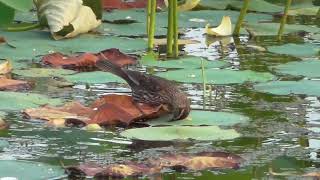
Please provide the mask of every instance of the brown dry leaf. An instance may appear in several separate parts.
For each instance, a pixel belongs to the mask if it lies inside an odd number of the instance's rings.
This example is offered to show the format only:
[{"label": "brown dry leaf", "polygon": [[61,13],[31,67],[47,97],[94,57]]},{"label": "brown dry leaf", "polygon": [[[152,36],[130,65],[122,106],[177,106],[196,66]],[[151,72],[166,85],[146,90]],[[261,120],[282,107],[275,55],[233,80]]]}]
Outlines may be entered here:
[{"label": "brown dry leaf", "polygon": [[305,177],[309,177],[320,178],[320,172],[309,172],[311,173],[307,173],[301,176]]},{"label": "brown dry leaf", "polygon": [[12,65],[11,64],[8,60],[0,64],[0,74],[6,74],[10,72],[11,72],[12,68]]},{"label": "brown dry leaf", "polygon": [[2,36],[0,36],[0,45],[2,43],[6,43],[6,39]]},{"label": "brown dry leaf", "polygon": [[146,104],[136,103],[132,100],[134,99],[130,96],[122,95],[112,95],[108,95],[101,98],[95,101],[91,106],[93,109],[97,108],[96,113],[92,117],[92,119],[87,123],[93,123],[101,125],[112,125],[119,124],[128,125],[134,121],[144,119],[152,119],[159,116],[164,113],[161,106],[155,107],[150,106]]},{"label": "brown dry leaf", "polygon": [[103,171],[95,175],[94,177],[99,179],[100,178],[106,178],[110,177],[115,178],[134,177],[136,177],[149,174],[149,171],[152,169],[142,164],[128,163],[130,164],[120,164],[110,165],[105,168],[104,169]]},{"label": "brown dry leaf", "polygon": [[90,176],[94,176],[99,173],[103,171],[104,169],[104,168],[97,164],[93,163],[85,163],[87,164],[82,164],[78,166],[70,166],[65,168],[66,172],[69,176],[70,177],[81,177]]},{"label": "brown dry leaf", "polygon": [[14,80],[5,78],[1,78],[0,76],[0,90],[8,90],[15,91],[29,89],[31,88],[31,84],[25,81],[18,80]]},{"label": "brown dry leaf", "polygon": [[48,121],[48,124],[53,126],[57,126],[59,127],[64,125],[66,120],[77,120],[83,122],[85,122],[89,120],[89,116],[93,113],[93,110],[84,106],[78,102],[70,102],[72,103],[68,103],[61,107],[57,107],[43,106],[44,107],[25,109],[23,112],[28,118],[37,119]]},{"label": "brown dry leaf", "polygon": [[[96,68],[95,64],[97,60],[106,58],[110,61],[122,67],[126,65],[133,64],[137,63],[136,62],[136,58],[125,54],[119,51],[118,49],[112,48],[113,49],[108,49],[96,54],[90,53],[84,53],[80,55],[74,56],[67,56],[60,53],[54,53],[46,55],[42,58],[42,62],[45,64],[49,65],[56,68],[60,67],[65,69],[69,69],[81,71],[91,71],[96,69]],[[103,54],[103,58],[102,56],[101,54]]]}]

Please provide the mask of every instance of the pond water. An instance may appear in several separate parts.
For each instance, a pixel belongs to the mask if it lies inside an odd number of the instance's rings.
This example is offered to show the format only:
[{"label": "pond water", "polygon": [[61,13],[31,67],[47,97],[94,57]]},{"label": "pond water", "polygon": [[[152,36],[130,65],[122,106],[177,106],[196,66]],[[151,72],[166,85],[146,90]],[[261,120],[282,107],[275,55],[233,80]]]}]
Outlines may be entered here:
[{"label": "pond water", "polygon": [[[141,162],[150,157],[155,157],[170,153],[191,153],[211,151],[224,151],[239,155],[245,159],[245,163],[238,169],[230,170],[209,170],[197,172],[187,172],[181,173],[167,170],[160,175],[150,178],[161,179],[265,179],[274,177],[269,173],[271,168],[274,172],[287,174],[275,178],[299,178],[299,175],[309,172],[319,172],[320,162],[320,137],[320,102],[317,93],[294,95],[295,87],[289,88],[290,94],[266,93],[263,88],[259,91],[259,84],[252,82],[216,84],[209,85],[211,90],[207,90],[204,97],[202,83],[180,83],[182,89],[187,92],[191,100],[193,109],[202,110],[230,112],[247,116],[250,120],[246,123],[235,124],[230,126],[242,135],[238,138],[229,140],[205,141],[171,141],[165,142],[132,140],[119,135],[125,128],[115,127],[96,132],[92,132],[76,128],[59,128],[45,127],[42,121],[34,120],[26,120],[19,111],[8,111],[4,119],[10,123],[10,128],[5,131],[0,131],[0,140],[9,142],[0,152],[0,160],[24,160],[44,163],[61,167],[61,162],[65,165],[73,165],[84,162],[95,162],[101,164],[121,163],[130,160]],[[273,80],[283,81],[312,80],[315,85],[319,83],[317,77],[309,77],[302,75],[289,75],[278,71],[275,67],[282,64],[306,60],[319,60],[319,54],[313,54],[302,57],[298,55],[289,55],[273,53],[269,49],[261,52],[260,47],[280,46],[291,43],[298,44],[309,43],[319,51],[320,41],[313,40],[308,33],[304,34],[292,34],[284,36],[284,40],[280,44],[274,36],[267,36],[251,37],[247,35],[243,35],[239,38],[226,37],[217,39],[209,38],[202,34],[203,28],[188,29],[183,37],[198,40],[199,43],[184,46],[185,53],[189,55],[203,57],[213,61],[223,61],[227,63],[224,69],[240,71],[250,70],[256,72],[274,74]],[[31,92],[67,100],[77,100],[87,105],[102,95],[113,93],[124,94],[130,94],[130,89],[127,85],[120,83],[77,83],[72,87],[60,89],[50,86],[52,78],[30,78],[25,78],[36,82],[36,86]],[[316,27],[320,27],[315,21],[308,21],[307,24]],[[297,65],[304,72],[310,71],[302,65]],[[304,24],[302,20],[290,23]],[[13,77],[25,79],[13,73]],[[216,77],[206,77],[214,81]],[[142,66],[139,70],[145,70],[145,66]],[[167,70],[161,67],[161,71]],[[293,51],[299,51],[299,48]]]}]

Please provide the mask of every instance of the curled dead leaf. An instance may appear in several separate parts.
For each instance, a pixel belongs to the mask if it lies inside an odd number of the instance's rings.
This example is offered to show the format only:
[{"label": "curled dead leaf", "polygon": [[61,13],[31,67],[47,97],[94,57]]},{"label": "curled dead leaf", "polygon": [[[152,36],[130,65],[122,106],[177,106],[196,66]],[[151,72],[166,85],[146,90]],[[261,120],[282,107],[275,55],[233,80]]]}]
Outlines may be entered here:
[{"label": "curled dead leaf", "polygon": [[[118,49],[113,48],[111,49],[107,49],[100,52],[96,54],[90,53],[85,53],[80,55],[74,56],[67,56],[60,53],[54,53],[46,55],[42,58],[41,62],[55,68],[60,67],[65,69],[69,69],[81,71],[91,71],[96,69],[96,68],[95,64],[97,60],[102,59],[106,59],[122,67],[128,65],[132,64],[136,64],[137,60],[135,57],[127,55],[118,50]],[[100,57],[102,56],[101,53],[105,57]]]},{"label": "curled dead leaf", "polygon": [[11,72],[12,68],[12,63],[11,65],[10,60],[9,62],[8,60],[0,64],[0,74],[6,74],[10,72]]},{"label": "curled dead leaf", "polygon": [[0,90],[8,90],[13,91],[24,90],[31,89],[31,84],[25,81],[9,79],[5,78],[1,78],[0,76]]},{"label": "curled dead leaf", "polygon": [[120,164],[110,165],[105,168],[104,169],[102,172],[97,173],[94,177],[97,178],[109,178],[107,177],[115,178],[134,177],[136,177],[148,174],[151,169],[151,168],[142,164],[128,163],[130,164]]},{"label": "curled dead leaf", "polygon": [[206,25],[205,30],[208,35],[217,36],[228,36],[232,35],[232,25],[230,16],[223,16],[222,20],[221,21],[220,25],[214,28],[210,28],[210,25],[208,24]]}]

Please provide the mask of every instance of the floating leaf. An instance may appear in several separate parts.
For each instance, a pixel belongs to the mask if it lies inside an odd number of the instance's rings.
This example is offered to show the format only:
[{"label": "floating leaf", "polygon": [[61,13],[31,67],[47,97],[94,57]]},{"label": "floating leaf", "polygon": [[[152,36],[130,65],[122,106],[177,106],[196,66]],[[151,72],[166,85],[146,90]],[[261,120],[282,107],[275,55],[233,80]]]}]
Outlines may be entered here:
[{"label": "floating leaf", "polygon": [[[105,0],[101,2],[103,2],[103,5],[104,9],[123,9],[140,8],[145,8],[147,4],[147,1],[143,0],[128,1],[118,0]],[[163,0],[157,0],[157,5],[159,6],[163,5]]]},{"label": "floating leaf", "polygon": [[282,95],[299,94],[313,96],[320,96],[320,82],[318,81],[306,80],[302,80],[300,81],[274,81],[265,83],[261,83],[256,85],[254,85],[254,87],[257,91],[274,94],[277,95]]},{"label": "floating leaf", "polygon": [[151,119],[159,116],[164,113],[161,106],[157,106],[153,107],[146,104],[136,103],[133,100],[131,96],[119,95],[108,95],[95,101],[91,106],[94,110],[97,108],[96,112],[92,117],[92,119],[87,123],[93,124],[91,123],[102,125],[116,125],[114,124],[128,125],[135,121],[143,119]]},{"label": "floating leaf", "polygon": [[[249,21],[249,23],[245,24],[245,27],[248,32],[253,36],[275,36],[278,34],[279,24],[280,23],[254,23]],[[314,33],[319,32],[319,28],[317,27],[305,25],[293,24],[286,24],[285,28],[284,29],[284,34],[294,33],[301,32],[307,32]]]},{"label": "floating leaf", "polygon": [[12,68],[12,66],[10,62],[8,61],[4,61],[6,62],[0,63],[0,74],[6,74],[10,72],[11,72]]},{"label": "floating leaf", "polygon": [[67,1],[59,0],[36,0],[35,3],[37,7],[38,11],[38,17],[39,15],[40,22],[44,22],[48,23],[49,28],[52,34],[55,39],[68,38],[73,37],[79,34],[88,32],[93,29],[97,27],[101,24],[101,20],[98,20],[95,14],[91,8],[83,5],[81,0],[71,0]]},{"label": "floating leaf", "polygon": [[90,53],[86,53],[76,56],[66,56],[60,53],[56,53],[50,54],[47,55],[42,58],[42,62],[49,65],[53,67],[61,67],[66,69],[70,69],[82,71],[89,71],[96,68],[95,63],[96,65],[96,61],[100,59],[104,59],[112,62],[117,65],[122,67],[128,65],[137,63],[136,62],[136,58],[132,56],[127,55],[114,48],[110,48],[112,49],[107,49],[100,52],[101,53],[94,54]]},{"label": "floating leaf", "polygon": [[297,57],[312,57],[318,55],[318,54],[320,51],[320,50],[319,46],[312,44],[308,43],[302,44],[294,44],[288,43],[290,44],[286,44],[279,46],[270,46],[268,47],[268,51],[273,52],[271,53],[284,54],[289,55]]},{"label": "floating leaf", "polygon": [[222,140],[233,139],[238,137],[241,135],[232,129],[220,129],[219,127],[215,126],[191,127],[193,126],[168,126],[166,127],[152,127],[132,129],[129,129],[122,132],[121,135],[128,138],[135,139],[150,141],[165,141],[182,140],[186,140],[191,139],[204,141],[215,140]]},{"label": "floating leaf", "polygon": [[75,83],[86,83],[95,84],[99,83],[99,84],[103,83],[114,82],[122,83],[125,82],[125,81],[117,76],[107,72],[98,71],[96,72],[84,72],[66,76],[64,78],[69,81]]},{"label": "floating leaf", "polygon": [[[205,71],[205,75],[207,79],[207,83],[210,84],[228,84],[243,83],[248,81],[251,82],[263,82],[268,81],[274,79],[273,75],[269,73],[260,73],[248,70],[243,71],[239,71],[222,69],[209,69]],[[162,77],[180,82],[193,83],[202,83],[202,76],[201,69],[197,69],[193,70],[185,69],[187,70],[177,70],[160,73],[156,74]]]},{"label": "floating leaf", "polygon": [[166,68],[175,68],[192,69],[201,68],[201,61],[205,62],[204,63],[204,67],[207,68],[219,68],[228,65],[228,63],[221,61],[215,60],[217,61],[212,61],[206,60],[200,57],[197,57],[191,56],[178,59],[172,59],[164,61],[156,60],[152,57],[148,56],[146,56],[142,58],[140,62],[144,65],[149,66],[161,67]]},{"label": "floating leaf", "polygon": [[0,76],[0,90],[13,90],[11,91],[23,90],[30,89],[31,88],[31,84],[25,81],[18,80],[14,80],[5,78],[1,78]]},{"label": "floating leaf", "polygon": [[[225,1],[217,0],[201,0],[200,5],[208,8],[219,9],[223,10],[224,9],[228,9],[226,8],[231,7],[234,9],[241,9],[243,5],[243,2],[238,0],[223,0]],[[272,13],[281,12],[283,11],[283,7],[278,5],[273,4],[263,0],[251,0],[249,4],[248,10],[250,11],[261,12]]]},{"label": "floating leaf", "polygon": [[320,76],[320,70],[319,72],[320,66],[320,60],[305,60],[303,61],[295,62],[291,62],[284,64],[280,64],[282,65],[275,66],[276,71],[283,74],[288,74],[296,76],[304,76],[310,78],[319,78]]},{"label": "floating leaf", "polygon": [[22,109],[36,107],[47,104],[54,105],[58,105],[62,103],[62,101],[58,99],[51,99],[46,96],[38,94],[30,93],[9,92],[1,92],[0,90],[0,109],[3,110],[20,110]]},{"label": "floating leaf", "polygon": [[21,76],[30,77],[65,77],[66,75],[70,75],[75,73],[75,71],[62,69],[58,69],[42,68],[29,68],[31,69],[15,70],[14,69],[13,73]]},{"label": "floating leaf", "polygon": [[55,178],[55,177],[60,176],[64,174],[64,170],[60,167],[36,162],[21,161],[13,160],[0,160],[0,173],[2,178],[7,177],[19,179],[26,179],[39,180]]},{"label": "floating leaf", "polygon": [[220,112],[204,111],[193,110],[192,112],[191,110],[189,117],[184,120],[174,121],[168,121],[168,119],[160,118],[162,119],[149,121],[147,123],[153,126],[162,125],[187,125],[196,126],[205,125],[226,126],[231,126],[235,124],[241,123],[245,123],[249,121],[248,117],[233,113],[224,112]]},{"label": "floating leaf", "polygon": [[229,16],[224,16],[221,21],[220,25],[218,27],[212,28],[208,27],[211,25],[207,24],[205,30],[208,35],[217,36],[228,36],[232,35],[232,25],[231,20]]},{"label": "floating leaf", "polygon": [[[142,36],[145,37],[146,35],[146,24],[144,23],[132,23],[128,24],[122,23],[103,23],[101,28],[105,34],[112,35],[120,36],[133,37],[131,36],[138,37]],[[155,36],[165,36],[167,33],[167,29],[163,27],[157,27],[155,30]]]}]

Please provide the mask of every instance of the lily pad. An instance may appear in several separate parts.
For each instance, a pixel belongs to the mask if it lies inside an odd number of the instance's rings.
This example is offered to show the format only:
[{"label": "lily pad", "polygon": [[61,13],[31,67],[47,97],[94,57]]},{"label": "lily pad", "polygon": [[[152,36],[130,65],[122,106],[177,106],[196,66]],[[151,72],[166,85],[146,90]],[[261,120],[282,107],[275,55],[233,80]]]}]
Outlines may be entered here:
[{"label": "lily pad", "polygon": [[0,46],[0,58],[5,59],[11,59],[14,61],[21,60],[25,60],[38,59],[39,56],[44,55],[55,52],[59,52],[63,54],[70,54],[78,52],[99,52],[102,50],[110,48],[114,48],[115,44],[122,52],[131,52],[144,51],[146,46],[146,42],[143,38],[134,38],[136,39],[97,35],[89,34],[84,34],[76,38],[56,41],[54,41],[50,38],[50,34],[48,32],[40,31],[30,31],[15,33],[17,32],[8,32],[0,31],[1,35],[5,37],[12,45],[16,46],[16,48],[12,48],[8,46]]},{"label": "lily pad", "polygon": [[64,170],[60,167],[41,163],[35,162],[22,161],[6,160],[0,160],[0,176],[3,178],[7,177],[9,180],[9,176],[10,178],[23,179],[28,179],[37,180],[50,179],[64,174]]},{"label": "lily pad", "polygon": [[205,126],[201,127],[181,126],[168,126],[166,127],[151,127],[143,128],[129,129],[122,132],[121,135],[127,137],[127,138],[143,140],[150,141],[165,141],[182,140],[186,140],[190,139],[206,141],[213,140],[222,140],[233,139],[238,137],[241,135],[232,129],[221,129],[217,126]]},{"label": "lily pad", "polygon": [[215,60],[217,61],[209,61],[204,59],[200,57],[196,57],[192,56],[187,57],[178,59],[172,59],[164,61],[158,61],[150,57],[146,57],[146,56],[139,62],[142,62],[143,65],[150,66],[160,67],[167,68],[177,68],[192,69],[201,68],[201,62],[203,59],[205,69],[206,68],[219,68],[228,65],[228,63],[221,61]]},{"label": "lily pad", "polygon": [[[217,0],[202,0],[201,2],[200,0],[200,5],[208,8],[219,9],[226,9],[229,7],[231,7],[237,9],[241,9],[243,2],[238,0],[223,0],[225,1]],[[272,13],[279,12],[283,11],[283,7],[267,2],[263,0],[251,0],[249,4],[248,10],[250,11],[263,12]]]},{"label": "lily pad", "polygon": [[174,121],[168,121],[168,119],[161,119],[157,120],[149,121],[147,123],[153,126],[160,125],[187,125],[194,126],[205,125],[226,126],[230,126],[241,123],[245,123],[249,121],[249,118],[245,116],[233,113],[223,112],[200,111],[198,111],[194,110],[196,111],[191,111],[191,113],[188,118],[184,120]]},{"label": "lily pad", "polygon": [[318,55],[320,51],[320,47],[316,45],[308,43],[302,44],[294,44],[288,43],[290,44],[287,44],[279,46],[272,46],[268,47],[268,51],[269,51],[273,53],[289,55],[297,57],[312,57]]},{"label": "lily pad", "polygon": [[[243,83],[248,81],[253,82],[264,82],[269,81],[275,78],[272,74],[268,73],[262,73],[256,72],[249,70],[240,71],[224,69],[206,69],[205,72],[206,79],[208,84],[232,84]],[[180,82],[191,83],[202,83],[203,81],[202,74],[202,70],[200,69],[186,69],[184,70],[177,70],[158,73],[157,75],[168,79],[173,80]]]},{"label": "lily pad", "polygon": [[[204,27],[208,22],[212,25],[218,25],[220,22],[223,16],[230,16],[233,24],[235,24],[239,15],[239,11],[228,11],[218,10],[214,11],[210,10],[203,10],[199,11],[187,11],[179,13],[179,28]],[[115,22],[123,20],[129,20],[145,24],[146,20],[145,14],[147,13],[143,10],[140,9],[136,10],[116,10],[110,13],[106,11],[103,15],[103,19],[104,19],[110,22]],[[245,18],[246,21],[251,22],[256,22],[263,21],[272,20],[272,15],[253,13],[248,13]],[[167,27],[167,12],[158,12],[157,15],[156,24],[157,28],[160,27]]]},{"label": "lily pad", "polygon": [[112,74],[111,73],[98,71],[99,72],[84,72],[66,76],[64,78],[69,81],[75,83],[85,83],[94,84],[101,83],[116,82],[121,83],[125,82],[125,81],[118,77]]},{"label": "lily pad", "polygon": [[0,92],[0,110],[20,110],[22,109],[36,107],[47,104],[54,105],[58,105],[62,104],[62,100],[58,99],[52,99],[46,96],[38,94],[30,93],[9,92]]},{"label": "lily pad", "polygon": [[[279,23],[253,23],[251,22],[244,25],[248,32],[249,32],[254,36],[276,36],[278,33],[279,27]],[[320,29],[317,27],[307,25],[291,24],[286,24],[284,31],[284,35],[285,34],[300,32],[306,32],[315,33],[320,31]]]},{"label": "lily pad", "polygon": [[76,73],[75,71],[63,69],[59,69],[45,68],[29,68],[31,69],[15,70],[14,69],[13,73],[21,76],[30,77],[64,77],[67,75],[73,74]]},{"label": "lily pad", "polygon": [[276,81],[264,83],[259,83],[261,84],[254,85],[255,90],[262,92],[269,93],[277,95],[282,95],[299,94],[313,96],[320,96],[320,83],[319,81],[307,80],[302,80],[300,81]]},{"label": "lily pad", "polygon": [[318,78],[320,77],[320,73],[319,68],[320,70],[320,60],[305,60],[303,61],[295,62],[291,62],[284,64],[279,65],[275,67],[277,72],[279,72],[283,74],[288,74],[298,76],[303,76],[311,78]]}]

